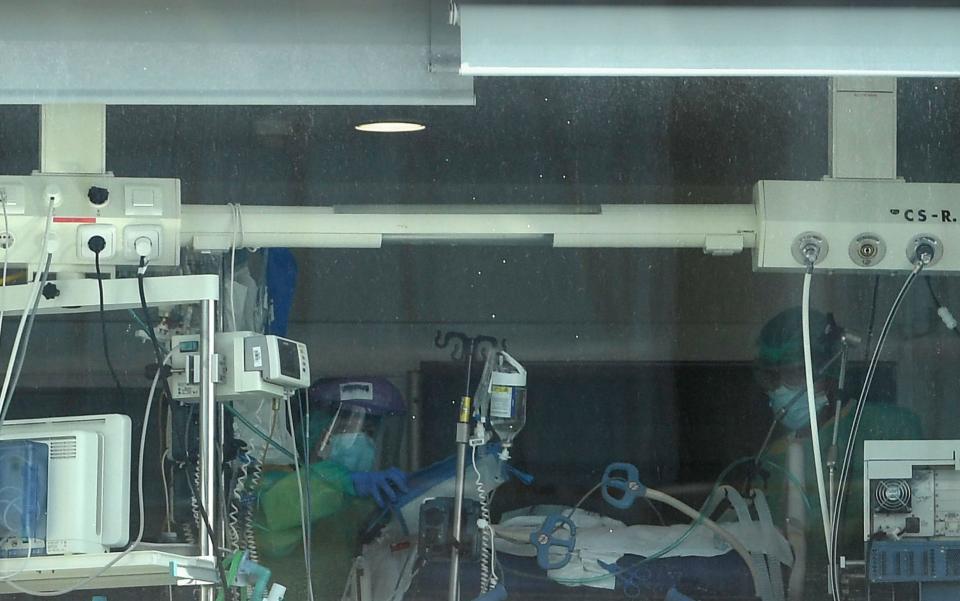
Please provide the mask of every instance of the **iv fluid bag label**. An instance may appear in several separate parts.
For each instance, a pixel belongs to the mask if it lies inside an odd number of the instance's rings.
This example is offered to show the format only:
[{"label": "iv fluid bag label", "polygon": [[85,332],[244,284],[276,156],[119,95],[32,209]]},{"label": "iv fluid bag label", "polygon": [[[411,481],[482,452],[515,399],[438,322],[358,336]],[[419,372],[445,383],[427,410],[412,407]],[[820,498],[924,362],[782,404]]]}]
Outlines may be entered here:
[{"label": "iv fluid bag label", "polygon": [[490,417],[495,418],[510,418],[514,417],[514,388],[506,386],[491,386],[490,411]]}]

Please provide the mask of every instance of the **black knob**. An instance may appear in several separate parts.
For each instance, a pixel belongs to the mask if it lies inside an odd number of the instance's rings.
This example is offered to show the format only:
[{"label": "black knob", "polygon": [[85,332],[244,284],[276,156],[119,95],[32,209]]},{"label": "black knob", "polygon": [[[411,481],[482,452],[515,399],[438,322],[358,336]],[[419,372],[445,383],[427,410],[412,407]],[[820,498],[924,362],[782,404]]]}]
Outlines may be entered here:
[{"label": "black knob", "polygon": [[57,298],[60,294],[58,287],[53,282],[47,282],[42,289],[42,294],[45,299],[50,300]]},{"label": "black knob", "polygon": [[89,188],[87,196],[90,202],[95,205],[103,205],[109,200],[109,190],[95,186]]}]

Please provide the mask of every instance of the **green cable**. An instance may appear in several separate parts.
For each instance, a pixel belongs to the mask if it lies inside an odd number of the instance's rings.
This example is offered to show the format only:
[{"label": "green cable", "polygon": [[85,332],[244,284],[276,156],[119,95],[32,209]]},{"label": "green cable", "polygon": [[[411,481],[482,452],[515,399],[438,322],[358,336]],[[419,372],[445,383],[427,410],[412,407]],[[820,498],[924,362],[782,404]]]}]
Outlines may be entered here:
[{"label": "green cable", "polygon": [[294,455],[268,435],[262,431],[234,409],[228,404],[225,403],[221,405],[230,413],[256,434],[269,444],[273,446],[282,453],[293,462],[295,459]]},{"label": "green cable", "polygon": [[[549,579],[562,584],[577,585],[596,583],[622,574],[632,570],[637,566],[660,558],[680,546],[702,523],[706,516],[704,512],[711,502],[728,474],[735,468],[745,463],[757,461],[755,456],[741,458],[735,461],[722,471],[701,508],[699,516],[675,541],[658,551],[625,568],[605,574],[583,579],[571,579],[553,578]],[[813,511],[811,503],[798,479],[785,468],[766,460],[762,460],[764,464],[775,467],[790,478],[798,487],[801,491],[808,510]],[[523,574],[529,576],[539,577],[539,575]],[[519,572],[517,569],[509,571]]]}]

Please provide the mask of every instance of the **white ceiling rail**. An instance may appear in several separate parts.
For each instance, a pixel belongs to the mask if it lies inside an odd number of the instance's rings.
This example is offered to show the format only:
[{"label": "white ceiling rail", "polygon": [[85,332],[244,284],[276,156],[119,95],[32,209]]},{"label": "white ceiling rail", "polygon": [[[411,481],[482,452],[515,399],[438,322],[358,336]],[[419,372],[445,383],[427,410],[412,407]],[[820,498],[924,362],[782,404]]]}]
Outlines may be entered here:
[{"label": "white ceiling rail", "polygon": [[542,76],[546,75],[599,76],[835,76],[852,75],[960,77],[960,12],[957,8],[780,6],[727,7],[721,6],[580,6],[458,3],[461,32],[461,74],[483,76]]},{"label": "white ceiling rail", "polygon": [[431,0],[276,0],[268,3],[245,0],[199,0],[160,3],[150,0],[103,0],[79,3],[72,0],[46,0],[41,11],[33,0],[3,0],[0,21],[0,104],[84,103],[154,105],[194,104],[217,105],[471,105],[475,102],[472,79],[458,75],[455,68],[445,71],[430,68],[441,58],[458,56],[458,39],[434,17]]},{"label": "white ceiling rail", "polygon": [[396,207],[372,212],[369,207],[311,207],[243,206],[238,221],[232,206],[182,205],[181,243],[199,250],[222,251],[230,248],[235,236],[239,247],[377,248],[391,243],[545,244],[557,247],[700,248],[712,254],[731,254],[755,245],[758,224],[755,207],[751,204],[639,204],[635,205],[601,205],[592,212],[558,207],[548,213],[543,207],[511,209],[505,206],[493,212],[490,207]]}]

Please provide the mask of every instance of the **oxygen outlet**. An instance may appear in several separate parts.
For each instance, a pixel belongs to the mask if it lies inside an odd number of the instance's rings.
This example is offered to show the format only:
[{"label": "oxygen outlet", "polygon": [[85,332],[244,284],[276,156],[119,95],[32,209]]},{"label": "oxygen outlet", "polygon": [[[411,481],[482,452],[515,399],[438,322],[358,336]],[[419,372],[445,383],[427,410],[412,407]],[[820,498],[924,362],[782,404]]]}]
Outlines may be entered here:
[{"label": "oxygen outlet", "polygon": [[849,254],[852,261],[857,265],[863,267],[873,267],[880,263],[884,257],[886,252],[886,244],[875,234],[869,233],[865,233],[856,237],[851,243],[849,250]]},{"label": "oxygen outlet", "polygon": [[943,246],[939,239],[934,236],[927,234],[922,234],[914,237],[908,244],[906,251],[907,257],[910,262],[914,264],[920,263],[927,267],[935,265],[942,258],[943,252]]},{"label": "oxygen outlet", "polygon": [[814,232],[804,232],[795,239],[791,248],[793,256],[798,263],[804,266],[808,266],[818,264],[824,260],[828,253],[829,247],[824,237],[818,233]]}]

